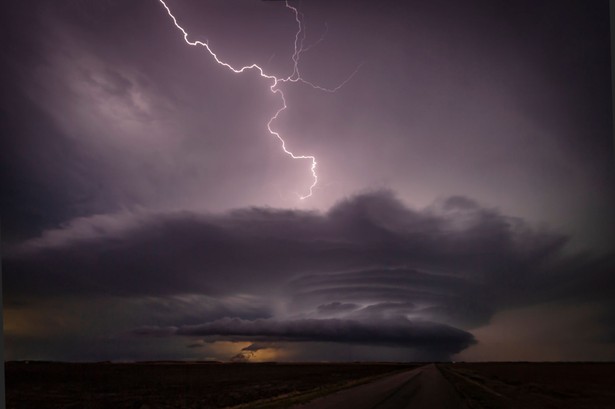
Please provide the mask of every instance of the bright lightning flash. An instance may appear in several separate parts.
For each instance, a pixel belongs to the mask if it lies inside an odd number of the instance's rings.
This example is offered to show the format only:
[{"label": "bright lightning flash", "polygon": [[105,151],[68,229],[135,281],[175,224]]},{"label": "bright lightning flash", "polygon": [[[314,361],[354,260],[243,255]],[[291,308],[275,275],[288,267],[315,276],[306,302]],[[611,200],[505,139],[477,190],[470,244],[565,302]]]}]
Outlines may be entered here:
[{"label": "bright lightning flash", "polygon": [[256,63],[238,68],[233,67],[228,63],[221,60],[208,44],[200,41],[189,41],[189,35],[183,27],[179,25],[177,20],[164,0],[158,0],[163,5],[174,24],[181,32],[186,43],[192,46],[200,46],[204,47],[217,63],[236,73],[242,73],[247,70],[257,70],[261,77],[265,78],[271,81],[270,90],[273,94],[277,94],[281,98],[282,105],[269,120],[267,123],[267,128],[270,134],[274,136],[280,141],[283,151],[294,159],[301,159],[311,161],[311,170],[313,181],[307,194],[298,196],[302,200],[312,196],[314,187],[318,184],[318,176],[316,172],[317,162],[315,157],[311,155],[297,155],[287,149],[285,141],[280,134],[272,129],[272,124],[287,107],[286,99],[283,92],[279,87],[280,83],[292,82],[293,83],[300,82],[310,86],[315,89],[328,92],[335,92],[351,79],[358,70],[359,67],[344,81],[336,87],[331,89],[325,88],[312,83],[302,78],[299,69],[299,61],[302,53],[308,49],[303,46],[305,38],[305,31],[302,26],[301,15],[296,8],[290,5],[287,0],[285,2],[285,7],[293,12],[297,23],[297,31],[295,35],[294,46],[294,52],[292,56],[293,66],[293,72],[289,77],[281,78],[267,73]]}]

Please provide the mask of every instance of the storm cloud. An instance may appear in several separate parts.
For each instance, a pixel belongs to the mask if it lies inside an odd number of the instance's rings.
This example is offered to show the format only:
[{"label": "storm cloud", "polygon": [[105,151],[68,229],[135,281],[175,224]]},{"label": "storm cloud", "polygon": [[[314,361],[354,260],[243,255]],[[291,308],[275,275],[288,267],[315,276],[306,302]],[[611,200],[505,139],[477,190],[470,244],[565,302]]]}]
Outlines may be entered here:
[{"label": "storm cloud", "polygon": [[[429,351],[436,351],[441,354],[450,355],[459,352],[475,342],[473,336],[467,332],[444,325],[430,322],[414,322],[402,317],[394,319],[375,321],[363,321],[344,319],[307,319],[280,321],[269,319],[263,319],[251,321],[229,318],[192,326],[165,328],[144,327],[133,330],[135,335],[167,336],[171,335],[194,336],[217,336],[237,341],[246,340],[288,342],[332,342],[348,344],[379,345],[407,348],[416,348]],[[247,346],[247,350],[257,350]]]},{"label": "storm cloud", "polygon": [[[219,214],[176,213],[172,214],[129,214],[81,219],[14,248],[5,260],[4,281],[8,300],[28,299],[32,297],[75,296],[153,297],[159,299],[199,293],[214,300],[248,293],[259,306],[249,309],[249,298],[244,298],[241,315],[233,315],[232,302],[228,303],[226,318],[208,320],[193,311],[187,324],[172,325],[172,315],[166,319],[170,326],[140,326],[133,332],[142,336],[215,336],[217,340],[279,342],[325,342],[417,348],[433,356],[449,356],[464,349],[476,341],[468,330],[486,324],[498,310],[548,300],[592,300],[612,309],[612,258],[570,257],[563,252],[567,237],[545,229],[537,229],[520,219],[506,216],[463,197],[451,197],[419,211],[406,206],[390,191],[374,191],[345,199],[324,213],[264,208],[239,209]],[[245,315],[246,311],[260,311],[261,317]]]},{"label": "storm cloud", "polygon": [[566,241],[565,236],[547,231],[534,230],[521,220],[502,215],[497,210],[484,208],[466,198],[454,197],[421,211],[406,208],[389,190],[356,195],[339,203],[325,213],[265,208],[247,208],[220,214],[172,213],[162,214],[140,213],[78,219],[60,229],[50,231],[13,249],[5,259],[5,284],[9,294],[32,293],[56,294],[97,293],[124,295],[164,295],[196,291],[206,294],[224,294],[283,283],[299,292],[325,296],[327,291],[370,296],[381,290],[397,300],[407,291],[428,293],[441,298],[463,296],[481,292],[480,286],[486,283],[513,286],[531,278],[532,273],[562,248]]},{"label": "storm cloud", "polygon": [[[495,6],[489,1],[384,2],[314,0],[297,4],[306,37],[298,69],[305,80],[331,89],[349,79],[337,92],[322,92],[298,80],[279,83],[288,107],[270,124],[294,154],[317,157],[318,183],[309,199],[299,200],[313,182],[309,161],[289,157],[266,127],[283,102],[270,89],[271,82],[252,70],[235,75],[200,48],[187,45],[159,1],[52,2],[24,0],[3,8],[0,24],[7,41],[0,57],[4,81],[1,112],[0,172],[5,333],[8,359],[228,359],[244,349],[245,356],[266,359],[391,359],[424,359],[493,351],[518,343],[527,352],[534,346],[529,340],[549,323],[557,324],[531,356],[537,356],[564,335],[575,339],[562,359],[587,358],[568,351],[588,350],[595,359],[612,359],[615,288],[615,242],[609,9],[607,0],[588,3],[521,0]],[[167,3],[192,40],[207,41],[220,58],[236,66],[255,63],[279,78],[294,74],[293,53],[297,21],[283,2],[171,0]],[[556,319],[559,311],[572,311],[570,321]],[[271,346],[267,351],[246,349],[247,344]],[[125,337],[149,326],[149,335]],[[403,339],[393,339],[393,328],[398,328]],[[204,334],[179,334],[189,328]]]}]

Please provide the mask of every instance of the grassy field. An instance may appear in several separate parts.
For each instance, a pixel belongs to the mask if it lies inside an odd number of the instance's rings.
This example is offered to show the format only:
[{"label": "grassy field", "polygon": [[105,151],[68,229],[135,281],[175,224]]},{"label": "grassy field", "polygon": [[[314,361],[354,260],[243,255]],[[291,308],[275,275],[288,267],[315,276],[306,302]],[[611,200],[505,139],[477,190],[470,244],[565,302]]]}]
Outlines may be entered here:
[{"label": "grassy field", "polygon": [[419,366],[410,364],[370,364],[360,363],[338,364],[211,363],[79,363],[7,362],[5,366],[6,374],[6,400],[8,409],[53,408],[128,408],[132,409],[161,408],[220,408],[238,406],[247,407],[284,406],[271,399],[284,396],[284,401],[303,396],[317,396],[355,383],[361,380]]},{"label": "grassy field", "polygon": [[452,382],[471,408],[534,409],[548,408],[567,409],[615,409],[615,363],[535,363],[519,362],[517,363],[461,363],[440,365],[443,374]]}]

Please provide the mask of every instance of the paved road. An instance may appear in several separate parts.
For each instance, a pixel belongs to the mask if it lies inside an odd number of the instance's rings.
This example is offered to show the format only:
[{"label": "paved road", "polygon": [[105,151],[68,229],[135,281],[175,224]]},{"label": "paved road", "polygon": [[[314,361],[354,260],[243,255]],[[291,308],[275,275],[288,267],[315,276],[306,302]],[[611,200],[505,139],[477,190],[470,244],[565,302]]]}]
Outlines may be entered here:
[{"label": "paved road", "polygon": [[317,399],[302,405],[295,405],[291,409],[414,409],[418,408],[433,409],[461,409],[465,407],[453,387],[442,375],[434,363],[416,369],[387,377],[370,383],[334,393]]}]

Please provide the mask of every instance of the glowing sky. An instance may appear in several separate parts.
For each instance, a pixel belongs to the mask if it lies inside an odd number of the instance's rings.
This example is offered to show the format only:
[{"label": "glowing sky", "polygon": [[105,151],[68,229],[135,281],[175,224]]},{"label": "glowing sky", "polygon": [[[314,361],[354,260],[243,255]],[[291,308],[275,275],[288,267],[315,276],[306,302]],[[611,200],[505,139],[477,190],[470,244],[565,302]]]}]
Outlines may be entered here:
[{"label": "glowing sky", "polygon": [[[306,36],[297,66],[295,13],[281,2],[170,0],[166,2],[191,40],[208,44],[219,59],[237,68],[257,63],[266,74],[286,80],[278,85],[289,107],[280,113],[281,99],[258,69],[236,74],[220,64],[202,47],[189,47],[159,0],[50,2],[27,0],[10,6],[0,18],[7,43],[3,47],[2,139],[0,157],[5,354],[7,359],[186,359],[248,357],[267,360],[396,359],[539,359],[549,351],[548,359],[615,359],[615,334],[609,324],[615,315],[614,263],[615,217],[608,1],[515,1],[497,5],[489,1],[416,1],[402,2],[320,1],[290,2],[300,12]],[[268,121],[278,112],[272,126],[294,154],[317,157],[318,182],[311,197],[300,201],[314,182],[309,160],[293,160],[268,130]],[[298,80],[297,67],[303,80],[337,92],[325,92]]]}]

